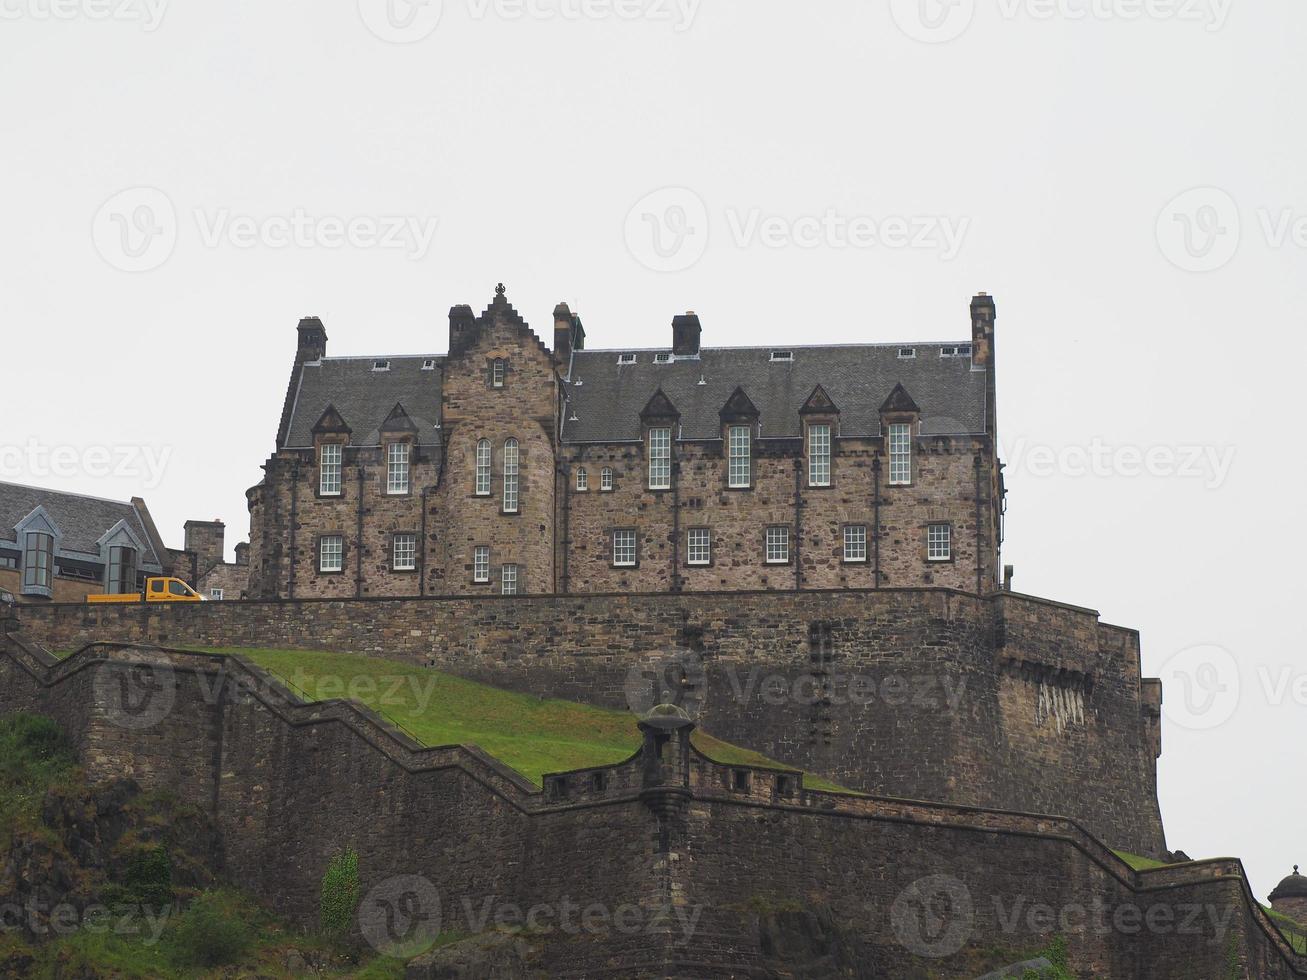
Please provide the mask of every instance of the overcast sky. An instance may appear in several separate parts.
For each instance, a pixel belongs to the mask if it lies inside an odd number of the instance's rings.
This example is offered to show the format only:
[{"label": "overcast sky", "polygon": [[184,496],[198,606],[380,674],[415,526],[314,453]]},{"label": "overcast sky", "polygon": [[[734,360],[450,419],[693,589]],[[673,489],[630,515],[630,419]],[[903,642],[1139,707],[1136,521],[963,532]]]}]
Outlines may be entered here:
[{"label": "overcast sky", "polygon": [[1000,433],[1010,495],[1005,552],[1019,590],[1101,610],[1105,620],[1142,630],[1145,673],[1168,680],[1160,795],[1170,844],[1194,856],[1241,855],[1261,899],[1307,852],[1307,662],[1300,624],[1306,582],[1296,537],[1304,483],[1302,416],[1307,244],[1307,141],[1301,121],[1307,10],[1299,0],[887,0],[799,5],[766,0],[468,0],[166,4],[164,0],[0,0],[0,270],[1,478],[115,497],[144,494],[168,544],[179,545],[185,518],[227,520],[229,549],[247,533],[244,495],[271,450],[301,315],[323,316],[332,354],[444,353],[451,304],[488,305],[496,282],[544,338],[559,299],[583,315],[591,347],[668,345],[673,314],[696,309],[709,345],[968,340],[968,299],[981,289],[996,295]]}]

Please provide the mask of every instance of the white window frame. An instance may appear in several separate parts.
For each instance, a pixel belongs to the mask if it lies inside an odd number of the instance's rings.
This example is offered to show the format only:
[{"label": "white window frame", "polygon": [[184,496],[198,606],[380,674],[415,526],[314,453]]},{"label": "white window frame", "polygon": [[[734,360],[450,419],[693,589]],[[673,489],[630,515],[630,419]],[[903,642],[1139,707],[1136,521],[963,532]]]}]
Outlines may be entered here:
[{"label": "white window frame", "polygon": [[492,360],[491,375],[491,383],[493,388],[500,389],[505,388],[506,367],[504,358],[496,358]]},{"label": "white window frame", "polygon": [[410,462],[411,452],[409,442],[392,442],[387,445],[387,495],[408,495],[410,486]]},{"label": "white window frame", "polygon": [[945,523],[932,523],[927,526],[927,560],[933,562],[944,562],[952,560],[951,547],[951,524]]},{"label": "white window frame", "polygon": [[210,588],[210,599],[213,601],[223,601],[224,597],[224,590],[221,588]]},{"label": "white window frame", "polygon": [[334,443],[322,443],[319,448],[319,496],[341,496],[343,487],[343,444]]},{"label": "white window frame", "polygon": [[648,480],[648,490],[665,490],[671,488],[671,427],[650,427],[648,432],[649,467]]},{"label": "white window frame", "polygon": [[589,488],[588,483],[588,473],[586,467],[578,467],[576,475],[576,490],[579,492],[587,492]]},{"label": "white window frame", "polygon": [[[417,541],[416,534],[405,532],[393,534],[392,543],[392,571],[415,571],[417,566]],[[401,548],[401,543],[406,546]]]},{"label": "white window frame", "polygon": [[764,553],[765,563],[771,565],[781,565],[790,563],[790,527],[786,525],[774,525],[766,528],[765,535]]},{"label": "white window frame", "polygon": [[709,566],[711,562],[711,533],[709,528],[690,528],[687,532],[687,565],[698,567]]},{"label": "white window frame", "polygon": [[490,582],[490,560],[491,550],[489,546],[475,546],[473,560],[473,582],[479,584],[484,584]]},{"label": "white window frame", "polygon": [[868,559],[868,529],[866,525],[845,525],[843,532],[843,562],[847,564],[865,563]]},{"label": "white window frame", "polygon": [[[344,571],[344,539],[342,535],[324,535],[319,539],[318,552],[318,569],[320,573],[338,573]],[[329,563],[334,560],[334,564]]]},{"label": "white window frame", "polygon": [[889,485],[911,485],[913,472],[911,424],[907,423],[891,423],[888,427],[889,475]]},{"label": "white window frame", "polygon": [[515,514],[519,512],[520,502],[520,445],[514,437],[505,441],[503,453],[503,504],[502,509],[504,514]]},{"label": "white window frame", "polygon": [[614,487],[613,480],[613,469],[610,467],[604,467],[601,471],[601,491],[612,491]]},{"label": "white window frame", "polygon": [[513,562],[501,566],[500,582],[502,595],[519,595],[519,566]]},{"label": "white window frame", "polygon": [[832,459],[832,426],[828,423],[813,423],[808,426],[809,478],[809,487],[831,487]]},{"label": "white window frame", "polygon": [[612,565],[616,568],[624,568],[637,567],[637,534],[635,529],[629,528],[622,528],[613,530],[612,539]]},{"label": "white window frame", "polygon": [[750,425],[730,425],[727,430],[728,452],[728,487],[734,489],[747,489],[751,487],[751,448],[752,434]]},{"label": "white window frame", "polygon": [[475,454],[475,464],[474,495],[488,497],[492,491],[492,468],[493,446],[489,439],[480,439],[477,444]]}]

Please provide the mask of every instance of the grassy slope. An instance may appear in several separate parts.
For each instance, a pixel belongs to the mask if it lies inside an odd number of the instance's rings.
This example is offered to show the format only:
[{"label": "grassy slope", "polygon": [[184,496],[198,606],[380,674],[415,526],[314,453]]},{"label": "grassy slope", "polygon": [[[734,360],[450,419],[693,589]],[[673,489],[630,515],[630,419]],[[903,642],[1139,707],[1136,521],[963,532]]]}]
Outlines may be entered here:
[{"label": "grassy slope", "polygon": [[[221,648],[207,651],[240,655],[289,683],[311,701],[350,696],[396,722],[425,745],[475,744],[540,785],[546,773],[613,764],[628,758],[639,746],[639,735],[631,713],[514,693],[425,668],[362,655],[290,650]],[[693,743],[709,757],[726,764],[744,764],[789,769],[760,754],[713,738],[703,731],[695,731]],[[809,788],[848,792],[830,782],[808,774],[804,782]]]}]

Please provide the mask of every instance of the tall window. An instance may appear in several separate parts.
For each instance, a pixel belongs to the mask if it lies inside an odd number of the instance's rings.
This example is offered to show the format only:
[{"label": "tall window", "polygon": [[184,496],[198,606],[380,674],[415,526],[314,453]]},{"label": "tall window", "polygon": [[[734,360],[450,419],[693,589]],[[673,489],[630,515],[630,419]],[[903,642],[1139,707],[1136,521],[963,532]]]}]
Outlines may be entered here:
[{"label": "tall window", "polygon": [[788,526],[774,526],[766,528],[765,547],[765,561],[769,564],[781,564],[788,563],[790,558],[790,530]]},{"label": "tall window", "polygon": [[24,575],[23,580],[24,589],[53,590],[53,535],[41,532],[28,532],[25,537]]},{"label": "tall window", "polygon": [[728,486],[732,488],[747,488],[751,486],[751,467],[750,430],[748,426],[730,426],[728,430]]},{"label": "tall window", "polygon": [[393,536],[393,550],[392,571],[412,571],[416,569],[416,535],[409,533],[400,533]]},{"label": "tall window", "polygon": [[320,483],[319,493],[324,496],[341,495],[343,447],[336,443],[326,443],[321,445],[319,453]]},{"label": "tall window", "polygon": [[912,478],[911,437],[910,425],[903,423],[894,423],[889,426],[889,483],[897,485],[911,484]]},{"label": "tall window", "polygon": [[847,525],[844,529],[844,549],[843,560],[847,563],[859,563],[867,561],[867,529],[865,525]]},{"label": "tall window", "polygon": [[809,476],[809,487],[829,487],[831,482],[831,426],[827,424],[813,424],[808,427]]},{"label": "tall window", "polygon": [[490,579],[490,548],[486,546],[476,546],[474,550],[473,575],[475,583],[487,583]]},{"label": "tall window", "polygon": [[604,467],[601,472],[601,491],[609,491],[613,490],[613,471],[611,467]]},{"label": "tall window", "polygon": [[388,475],[387,482],[387,493],[392,494],[405,494],[409,493],[410,477],[410,447],[408,443],[397,442],[389,444],[387,452]]},{"label": "tall window", "polygon": [[503,454],[503,513],[517,513],[519,505],[519,445],[517,440],[509,438],[505,443]]},{"label": "tall window", "polygon": [[476,450],[475,493],[479,496],[489,496],[491,491],[492,446],[490,440],[482,439],[477,444]]},{"label": "tall window", "polygon": [[927,529],[928,547],[928,561],[947,561],[951,559],[951,525],[941,523],[939,524],[930,524]]},{"label": "tall window", "polygon": [[576,489],[579,491],[588,491],[588,474],[586,468],[581,467],[577,469],[576,478]]},{"label": "tall window", "polygon": [[341,572],[343,568],[343,537],[339,535],[330,535],[319,538],[319,571],[325,573]]},{"label": "tall window", "polygon": [[671,482],[671,429],[667,427],[658,427],[649,429],[649,489],[657,490],[670,488]]},{"label": "tall window", "polygon": [[114,546],[109,549],[109,562],[108,589],[110,593],[124,594],[136,591],[137,569],[137,553],[135,548]]},{"label": "tall window", "polygon": [[705,566],[710,564],[711,554],[710,531],[706,528],[693,528],[688,530],[687,543],[687,563],[692,566]]},{"label": "tall window", "polygon": [[492,386],[495,388],[503,388],[505,383],[505,361],[501,358],[496,358],[492,363]]},{"label": "tall window", "polygon": [[514,564],[504,564],[501,569],[501,593],[504,595],[514,595],[518,594],[518,565]]},{"label": "tall window", "polygon": [[636,565],[636,533],[634,529],[618,529],[613,532],[613,566],[618,567],[632,567]]}]

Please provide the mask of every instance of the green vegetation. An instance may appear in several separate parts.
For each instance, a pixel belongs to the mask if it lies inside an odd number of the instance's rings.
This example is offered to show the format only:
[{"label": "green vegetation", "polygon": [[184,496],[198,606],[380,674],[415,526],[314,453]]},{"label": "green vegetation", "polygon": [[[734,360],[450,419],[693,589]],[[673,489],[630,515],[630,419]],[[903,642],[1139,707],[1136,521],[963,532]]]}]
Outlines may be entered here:
[{"label": "green vegetation", "polygon": [[[312,701],[342,698],[355,699],[402,727],[424,746],[475,744],[541,786],[544,774],[619,763],[633,754],[639,746],[638,732],[631,713],[519,694],[409,664],[355,654],[267,649],[215,648],[203,652],[236,654],[260,666]],[[728,765],[749,765],[789,769],[756,752],[721,741],[699,730],[692,736],[695,746],[711,758]],[[849,792],[833,783],[808,774],[804,784],[812,789]]]},{"label": "green vegetation", "polygon": [[1279,929],[1281,933],[1297,953],[1307,955],[1307,930],[1295,920],[1264,905],[1263,908]]},{"label": "green vegetation", "polygon": [[333,858],[322,880],[320,903],[320,926],[327,935],[340,936],[347,932],[359,903],[360,895],[359,865],[357,853],[351,849],[337,855]]},{"label": "green vegetation", "polygon": [[53,720],[28,714],[16,713],[0,716],[0,851],[7,851],[12,833],[20,827],[34,830],[38,828],[41,802],[49,789],[72,779],[77,771],[75,756],[68,740]]},{"label": "green vegetation", "polygon": [[247,920],[240,896],[228,891],[214,891],[200,896],[169,926],[165,934],[169,958],[174,964],[184,967],[214,967],[238,963],[247,955],[255,940],[253,928]]},{"label": "green vegetation", "polygon": [[1037,971],[1026,970],[1023,980],[1076,980],[1076,975],[1070,970],[1067,943],[1064,937],[1056,936],[1046,948],[1030,956],[1030,959],[1046,958],[1052,966]]},{"label": "green vegetation", "polygon": [[1133,870],[1141,871],[1170,866],[1167,864],[1168,863],[1122,851],[1113,851],[1116,855],[1127,863]]}]

